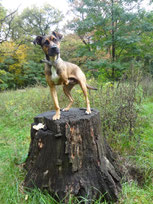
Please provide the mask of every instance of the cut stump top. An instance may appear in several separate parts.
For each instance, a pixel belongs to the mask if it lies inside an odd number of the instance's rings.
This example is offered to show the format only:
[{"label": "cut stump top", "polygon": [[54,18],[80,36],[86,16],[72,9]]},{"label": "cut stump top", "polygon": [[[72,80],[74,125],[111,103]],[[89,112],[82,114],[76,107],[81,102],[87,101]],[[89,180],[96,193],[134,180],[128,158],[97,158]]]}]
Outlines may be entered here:
[{"label": "cut stump top", "polygon": [[46,120],[52,121],[57,124],[69,122],[74,122],[80,120],[85,120],[83,119],[89,120],[94,116],[100,113],[99,112],[99,111],[95,109],[91,109],[91,114],[89,114],[89,115],[85,113],[86,109],[84,108],[72,108],[68,111],[61,111],[61,116],[59,120],[53,121],[53,119],[52,119],[55,114],[55,111],[51,111],[45,112],[41,114],[40,114],[34,118],[35,123],[44,122],[43,119]]}]

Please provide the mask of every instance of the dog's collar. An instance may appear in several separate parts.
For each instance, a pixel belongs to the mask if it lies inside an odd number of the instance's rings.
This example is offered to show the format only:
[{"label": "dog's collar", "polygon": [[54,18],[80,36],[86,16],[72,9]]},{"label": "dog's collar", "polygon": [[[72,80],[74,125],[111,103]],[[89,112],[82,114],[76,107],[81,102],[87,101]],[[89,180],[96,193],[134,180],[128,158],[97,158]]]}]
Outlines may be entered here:
[{"label": "dog's collar", "polygon": [[56,58],[57,59],[52,60],[54,59],[50,60],[50,58],[47,54],[46,56],[46,60],[41,60],[41,62],[43,62],[49,65],[50,66],[56,65],[60,60],[61,60],[60,55],[59,53]]},{"label": "dog's collar", "polygon": [[50,61],[50,59],[49,55],[46,55],[46,60],[49,61]]},{"label": "dog's collar", "polygon": [[60,58],[60,54],[58,54],[55,59],[55,60],[52,61],[56,63],[57,63]]},{"label": "dog's collar", "polygon": [[53,65],[53,63],[57,63],[60,58],[60,54],[58,54],[58,55],[54,57],[50,57],[49,55],[46,55],[46,60],[51,62]]}]

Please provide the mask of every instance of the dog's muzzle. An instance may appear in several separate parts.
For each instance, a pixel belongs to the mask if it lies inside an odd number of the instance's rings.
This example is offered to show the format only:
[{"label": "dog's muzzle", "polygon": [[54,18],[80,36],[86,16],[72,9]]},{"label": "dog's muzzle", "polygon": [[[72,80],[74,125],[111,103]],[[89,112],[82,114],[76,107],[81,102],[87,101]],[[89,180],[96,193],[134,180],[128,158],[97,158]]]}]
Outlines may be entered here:
[{"label": "dog's muzzle", "polygon": [[60,53],[60,49],[56,46],[54,46],[50,47],[50,49],[48,51],[48,55],[51,56],[55,56]]}]

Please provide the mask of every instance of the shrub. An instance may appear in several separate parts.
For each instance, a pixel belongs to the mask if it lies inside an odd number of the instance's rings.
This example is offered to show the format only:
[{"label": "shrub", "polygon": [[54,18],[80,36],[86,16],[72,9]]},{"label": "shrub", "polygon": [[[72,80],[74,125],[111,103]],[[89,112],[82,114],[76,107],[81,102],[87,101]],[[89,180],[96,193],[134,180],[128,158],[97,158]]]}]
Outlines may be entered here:
[{"label": "shrub", "polygon": [[153,80],[152,75],[148,74],[144,76],[141,82],[141,86],[143,91],[143,96],[145,97],[152,96],[153,94]]},{"label": "shrub", "polygon": [[99,109],[101,114],[102,130],[103,135],[107,136],[111,141],[114,139],[113,136],[121,135],[127,137],[129,140],[132,136],[134,131],[138,116],[139,106],[137,106],[141,103],[143,94],[142,93],[142,89],[139,85],[142,79],[142,75],[140,72],[134,73],[132,70],[129,75],[130,76],[127,76],[127,72],[121,80],[115,83],[113,83],[109,82],[103,85],[98,83],[98,90],[96,94],[96,92],[92,92],[90,96],[91,106]]},{"label": "shrub", "polygon": [[32,61],[30,61],[25,64],[24,65],[23,70],[23,74],[24,86],[29,86],[37,84],[46,85],[46,82],[44,74],[44,64],[37,63],[31,60]]}]

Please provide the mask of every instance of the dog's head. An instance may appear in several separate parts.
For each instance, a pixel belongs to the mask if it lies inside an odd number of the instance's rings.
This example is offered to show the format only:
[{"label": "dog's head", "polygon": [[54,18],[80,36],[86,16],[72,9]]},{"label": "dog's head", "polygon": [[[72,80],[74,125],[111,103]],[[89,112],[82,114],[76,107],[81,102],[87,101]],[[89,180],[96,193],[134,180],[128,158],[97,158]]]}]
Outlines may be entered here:
[{"label": "dog's head", "polygon": [[53,56],[53,57],[59,54],[60,52],[60,42],[63,36],[60,34],[54,31],[50,36],[37,36],[33,43],[36,45],[37,44],[41,46],[44,52],[47,56]]}]

